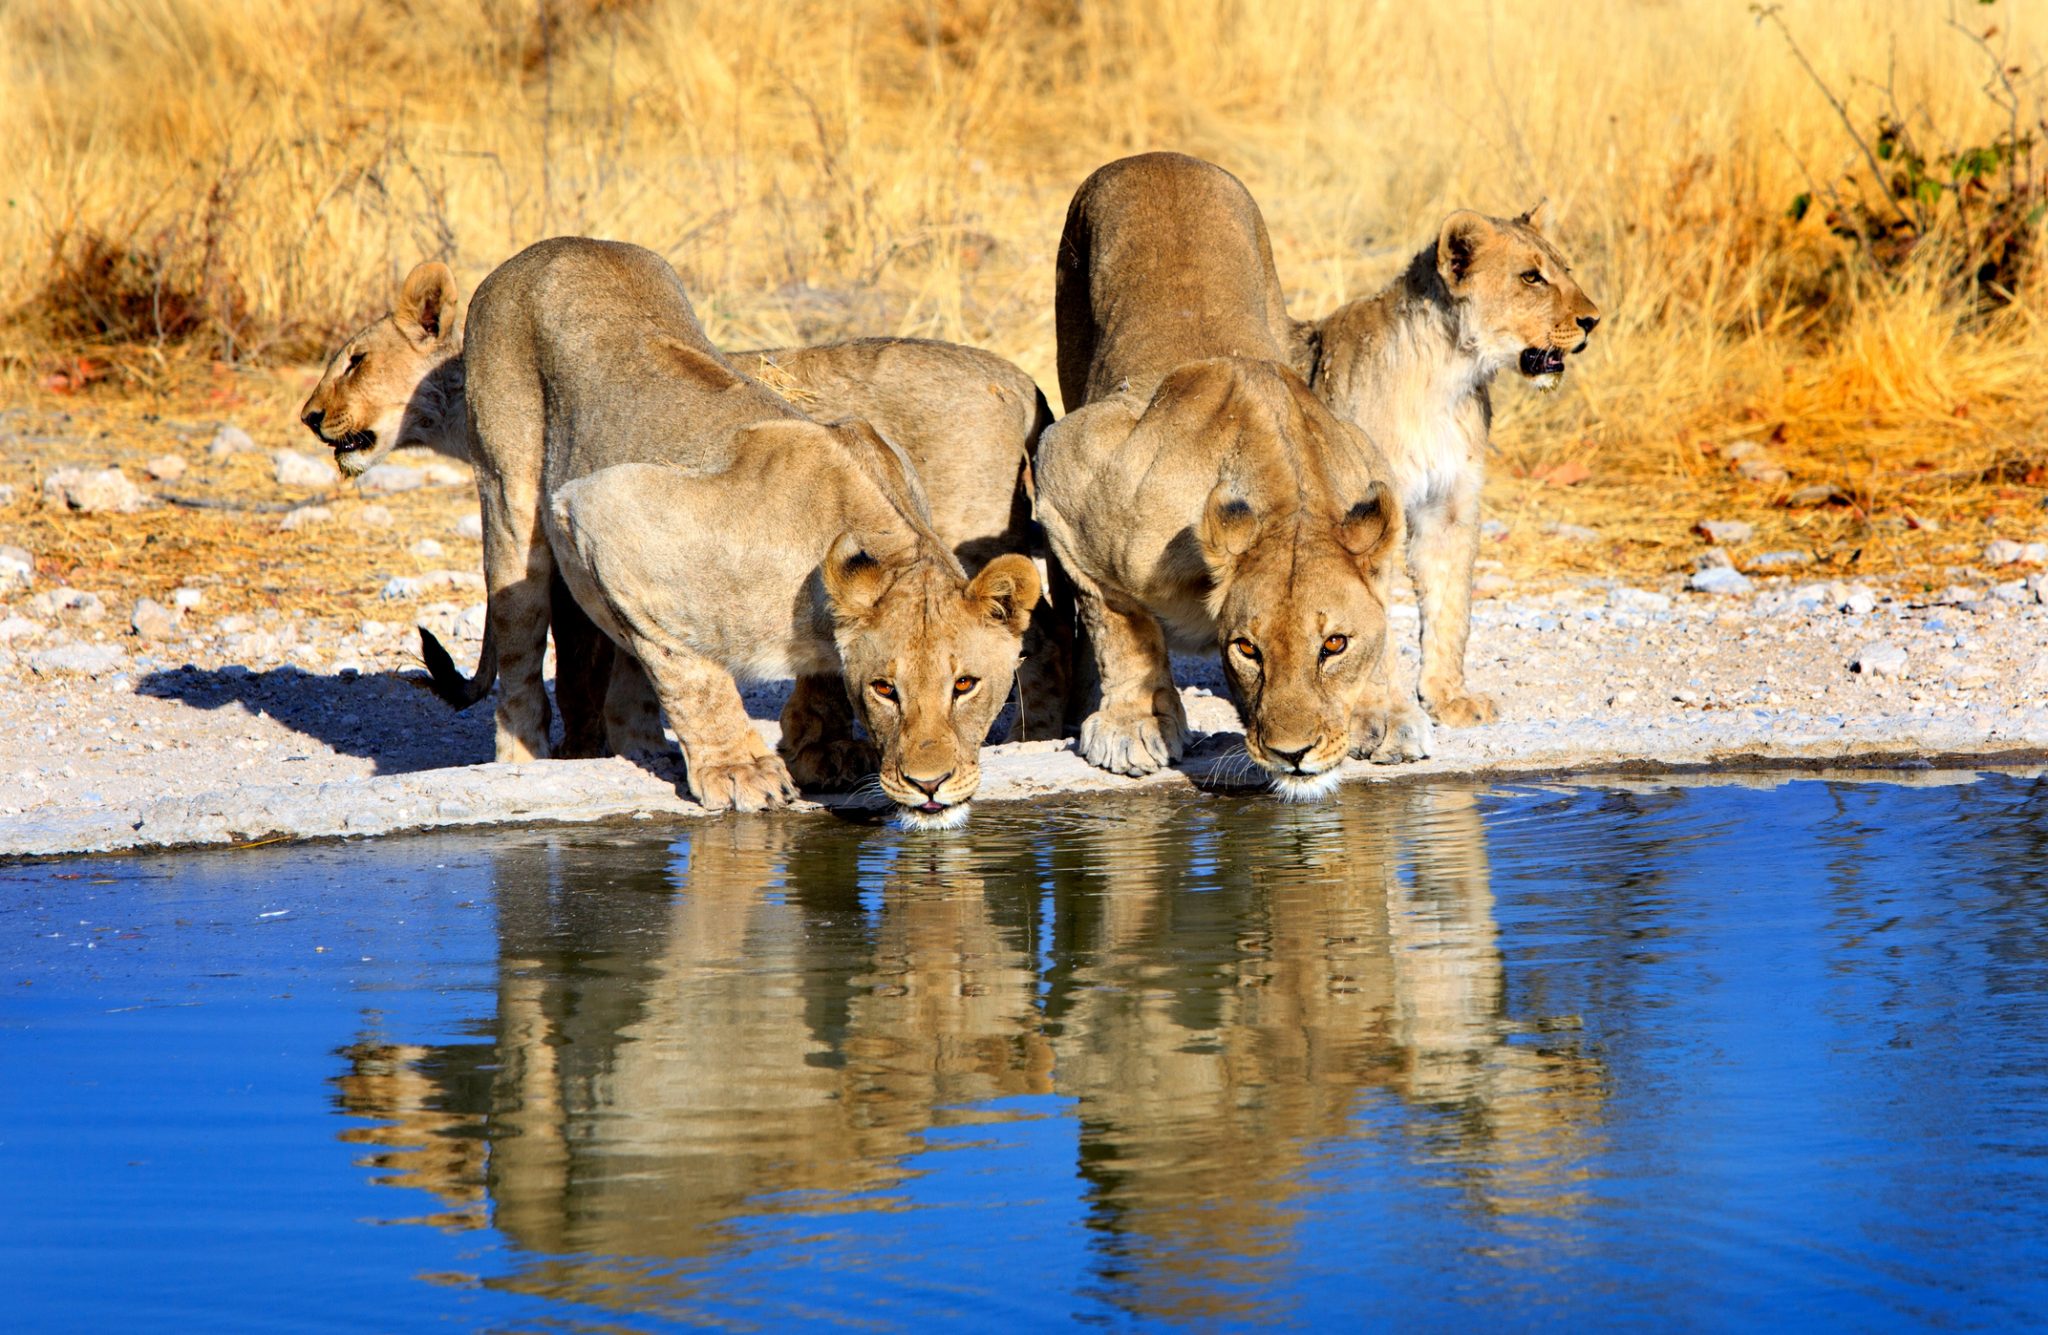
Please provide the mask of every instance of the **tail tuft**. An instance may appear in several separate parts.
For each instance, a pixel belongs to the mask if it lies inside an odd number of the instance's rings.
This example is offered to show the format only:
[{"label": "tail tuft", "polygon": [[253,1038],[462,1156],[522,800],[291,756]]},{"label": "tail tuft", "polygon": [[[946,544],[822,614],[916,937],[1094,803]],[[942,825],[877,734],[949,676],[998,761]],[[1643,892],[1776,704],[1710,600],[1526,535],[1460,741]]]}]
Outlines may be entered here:
[{"label": "tail tuft", "polygon": [[430,676],[435,694],[459,712],[472,706],[489,693],[496,676],[496,655],[492,637],[487,633],[475,677],[466,677],[455,664],[448,652],[433,634],[420,626],[421,655]]}]

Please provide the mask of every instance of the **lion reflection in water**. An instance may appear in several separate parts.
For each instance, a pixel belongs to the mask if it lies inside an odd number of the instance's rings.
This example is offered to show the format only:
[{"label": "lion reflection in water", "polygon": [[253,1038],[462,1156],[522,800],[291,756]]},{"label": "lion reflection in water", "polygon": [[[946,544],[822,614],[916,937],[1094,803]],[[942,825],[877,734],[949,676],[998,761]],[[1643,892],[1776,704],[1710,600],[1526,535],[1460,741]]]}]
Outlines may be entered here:
[{"label": "lion reflection in water", "polygon": [[689,1301],[693,1284],[666,1264],[733,1248],[742,1221],[889,1190],[908,1176],[931,1128],[973,1120],[987,1100],[1050,1093],[1073,1099],[1090,1226],[1127,1307],[1154,1316],[1240,1312],[1217,1286],[1249,1282],[1285,1256],[1309,1169],[1335,1143],[1386,1134],[1361,1112],[1392,1106],[1407,1135],[1388,1152],[1428,1163],[1484,1216],[1539,1220],[1579,1209],[1578,1178],[1598,1134],[1606,1075],[1567,1033],[1542,1046],[1515,1040],[1533,1026],[1509,1017],[1481,818],[1470,790],[1359,791],[1243,829],[1216,820],[1226,803],[1134,802],[1110,819],[1073,819],[1036,855],[960,841],[906,841],[826,820],[747,817],[694,828],[674,852],[649,844],[517,844],[497,854],[500,958],[496,1017],[478,1043],[426,1049],[366,1040],[346,1050],[340,1102],[386,1182],[432,1191],[443,1205],[424,1222],[496,1226],[524,1249],[553,1255],[503,1284],[607,1307]]}]

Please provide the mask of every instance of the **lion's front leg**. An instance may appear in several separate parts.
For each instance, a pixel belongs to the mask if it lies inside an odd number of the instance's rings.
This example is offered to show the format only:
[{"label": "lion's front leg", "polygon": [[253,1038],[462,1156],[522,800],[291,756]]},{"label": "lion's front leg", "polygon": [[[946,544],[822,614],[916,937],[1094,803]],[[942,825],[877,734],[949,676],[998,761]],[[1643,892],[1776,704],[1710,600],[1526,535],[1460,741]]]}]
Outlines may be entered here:
[{"label": "lion's front leg", "polygon": [[873,743],[855,736],[853,710],[841,678],[835,674],[798,676],[781,716],[782,738],[777,748],[799,788],[830,791],[849,789],[877,771],[880,757]]},{"label": "lion's front leg", "polygon": [[1080,752],[1089,763],[1113,772],[1136,776],[1146,775],[1183,758],[1187,736],[1186,716],[1171,674],[1167,646],[1158,620],[1142,607],[1113,605],[1097,587],[1077,577],[1077,611],[1093,647],[1101,679],[1102,705],[1081,724]]},{"label": "lion's front leg", "polygon": [[771,751],[746,714],[737,684],[728,669],[681,645],[647,643],[636,638],[635,654],[652,680],[661,704],[682,743],[689,793],[708,809],[751,811],[783,806],[796,797],[796,787],[784,762]]},{"label": "lion's front leg", "polygon": [[1476,474],[1443,504],[1421,507],[1410,515],[1409,564],[1417,595],[1421,640],[1420,699],[1434,717],[1446,726],[1459,727],[1492,722],[1497,712],[1492,699],[1469,691],[1465,678],[1465,656],[1469,634],[1473,568],[1478,539],[1479,480]]}]

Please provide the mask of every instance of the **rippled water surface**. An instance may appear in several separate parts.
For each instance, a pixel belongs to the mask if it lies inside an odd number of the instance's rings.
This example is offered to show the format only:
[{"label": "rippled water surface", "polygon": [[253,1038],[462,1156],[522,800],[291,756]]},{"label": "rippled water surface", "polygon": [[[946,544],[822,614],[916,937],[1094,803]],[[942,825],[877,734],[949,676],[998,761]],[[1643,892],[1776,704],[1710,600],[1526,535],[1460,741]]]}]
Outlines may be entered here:
[{"label": "rippled water surface", "polygon": [[587,1329],[1231,1324],[2024,1326],[2048,1317],[2048,780],[1995,777],[1537,787],[1354,785],[1318,808],[1214,796],[985,809],[957,836],[904,835],[815,816],[583,831],[525,831],[0,868],[0,1323],[11,1329]]}]

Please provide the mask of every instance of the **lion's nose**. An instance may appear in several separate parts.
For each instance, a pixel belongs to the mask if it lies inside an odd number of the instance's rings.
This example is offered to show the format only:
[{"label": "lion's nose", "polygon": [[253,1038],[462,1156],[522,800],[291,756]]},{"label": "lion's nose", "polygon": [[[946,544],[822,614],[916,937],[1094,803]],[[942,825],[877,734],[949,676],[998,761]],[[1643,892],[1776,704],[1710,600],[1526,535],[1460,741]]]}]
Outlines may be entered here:
[{"label": "lion's nose", "polygon": [[933,778],[927,779],[921,778],[905,773],[904,778],[914,787],[923,792],[929,797],[935,796],[940,788],[953,774],[950,770]]},{"label": "lion's nose", "polygon": [[303,414],[302,420],[307,427],[317,435],[320,432],[325,413],[319,409],[310,409]]},{"label": "lion's nose", "polygon": [[1590,334],[1600,321],[1600,317],[1596,315],[1584,315],[1577,318],[1576,322],[1583,332]]},{"label": "lion's nose", "polygon": [[1301,761],[1313,747],[1304,746],[1297,750],[1289,751],[1273,748],[1270,753],[1284,762],[1291,769],[1299,770]]}]

